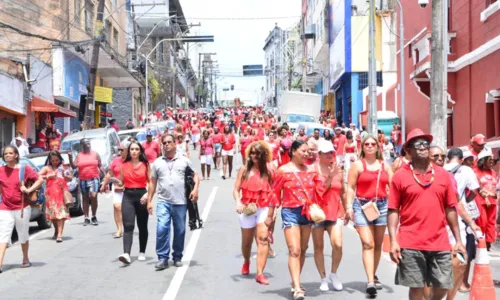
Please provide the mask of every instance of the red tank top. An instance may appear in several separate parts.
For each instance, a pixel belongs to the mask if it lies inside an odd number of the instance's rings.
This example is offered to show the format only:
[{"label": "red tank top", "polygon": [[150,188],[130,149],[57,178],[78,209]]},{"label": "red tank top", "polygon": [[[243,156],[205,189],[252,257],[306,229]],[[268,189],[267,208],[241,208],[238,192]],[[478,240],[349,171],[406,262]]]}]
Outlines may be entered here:
[{"label": "red tank top", "polygon": [[78,168],[79,176],[78,176],[80,180],[90,180],[95,178],[99,178],[99,172],[97,155],[93,150],[88,153],[80,152],[78,155],[78,162],[77,166]]},{"label": "red tank top", "polygon": [[377,197],[378,199],[382,199],[387,197],[386,187],[389,182],[389,175],[385,170],[384,165],[381,161],[381,169],[379,183],[378,194],[376,190],[377,184],[378,170],[375,171],[367,170],[366,161],[362,159],[363,168],[363,172],[358,176],[357,183],[356,197],[360,198],[369,199],[373,199]]},{"label": "red tank top", "polygon": [[125,163],[124,163],[122,167],[124,187],[129,189],[136,188],[146,188],[148,180],[147,179],[147,164],[143,163],[138,164],[134,167],[130,161]]},{"label": "red tank top", "polygon": [[355,153],[356,146],[346,146],[346,153]]}]

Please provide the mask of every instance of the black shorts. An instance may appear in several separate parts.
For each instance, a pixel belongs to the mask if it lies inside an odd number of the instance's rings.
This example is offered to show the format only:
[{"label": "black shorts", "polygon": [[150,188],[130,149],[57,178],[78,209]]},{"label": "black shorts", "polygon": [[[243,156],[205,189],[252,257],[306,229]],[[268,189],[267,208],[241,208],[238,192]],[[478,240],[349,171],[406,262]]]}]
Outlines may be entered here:
[{"label": "black shorts", "polygon": [[447,289],[451,289],[453,286],[452,258],[451,251],[425,251],[406,249],[401,249],[402,258],[397,268],[395,279],[395,284],[406,286],[412,288],[422,288],[426,286]]}]

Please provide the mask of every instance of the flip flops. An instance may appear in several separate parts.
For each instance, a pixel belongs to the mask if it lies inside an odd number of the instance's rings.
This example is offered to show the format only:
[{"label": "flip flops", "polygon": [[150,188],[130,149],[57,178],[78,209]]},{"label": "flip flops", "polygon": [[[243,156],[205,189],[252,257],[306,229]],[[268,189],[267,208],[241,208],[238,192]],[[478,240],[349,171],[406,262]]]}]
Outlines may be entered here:
[{"label": "flip flops", "polygon": [[24,262],[21,264],[21,268],[27,268],[31,267],[31,262],[27,261],[29,262]]}]

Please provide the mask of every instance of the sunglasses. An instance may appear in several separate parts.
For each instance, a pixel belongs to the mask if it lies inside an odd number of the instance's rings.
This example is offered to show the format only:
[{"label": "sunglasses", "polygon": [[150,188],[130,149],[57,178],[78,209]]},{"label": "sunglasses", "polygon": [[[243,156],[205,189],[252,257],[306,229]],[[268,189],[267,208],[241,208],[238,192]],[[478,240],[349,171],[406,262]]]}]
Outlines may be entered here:
[{"label": "sunglasses", "polygon": [[364,143],[365,148],[366,147],[369,146],[376,147],[377,143],[373,142],[372,143],[368,142],[366,143]]},{"label": "sunglasses", "polygon": [[418,149],[422,147],[422,146],[427,149],[431,148],[430,147],[430,143],[426,141],[421,141],[423,142],[417,142],[413,143],[413,147],[416,149]]},{"label": "sunglasses", "polygon": [[123,152],[125,150],[123,149],[118,149],[118,152]]},{"label": "sunglasses", "polygon": [[447,159],[446,158],[446,155],[442,154],[436,154],[431,157],[436,160],[440,158],[443,160]]},{"label": "sunglasses", "polygon": [[172,141],[166,141],[161,144],[165,145],[175,143]]}]

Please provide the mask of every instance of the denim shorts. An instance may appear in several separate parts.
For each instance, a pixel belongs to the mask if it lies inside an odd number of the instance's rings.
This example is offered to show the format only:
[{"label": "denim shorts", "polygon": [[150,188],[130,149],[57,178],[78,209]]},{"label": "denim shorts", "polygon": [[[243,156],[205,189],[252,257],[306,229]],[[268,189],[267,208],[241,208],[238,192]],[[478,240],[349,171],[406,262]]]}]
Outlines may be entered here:
[{"label": "denim shorts", "polygon": [[288,228],[292,226],[297,226],[310,225],[313,223],[312,222],[308,220],[306,216],[302,215],[302,208],[304,207],[300,206],[302,207],[290,208],[282,208],[281,210],[282,222],[282,229],[284,229]]},{"label": "denim shorts", "polygon": [[371,225],[378,226],[387,226],[388,199],[384,199],[376,201],[378,209],[380,213],[380,217],[371,222],[369,222],[366,218],[362,209],[362,206],[370,201],[366,201],[355,199],[353,203],[354,218],[354,222],[356,226],[367,226]]},{"label": "denim shorts", "polygon": [[215,145],[215,151],[216,153],[220,153],[222,149],[222,144],[218,143],[216,144]]},{"label": "denim shorts", "polygon": [[80,180],[80,184],[81,192],[83,193],[87,193],[92,192],[90,193],[95,193],[99,192],[100,180],[99,178],[94,178],[90,180]]}]

